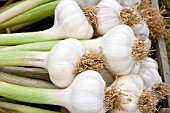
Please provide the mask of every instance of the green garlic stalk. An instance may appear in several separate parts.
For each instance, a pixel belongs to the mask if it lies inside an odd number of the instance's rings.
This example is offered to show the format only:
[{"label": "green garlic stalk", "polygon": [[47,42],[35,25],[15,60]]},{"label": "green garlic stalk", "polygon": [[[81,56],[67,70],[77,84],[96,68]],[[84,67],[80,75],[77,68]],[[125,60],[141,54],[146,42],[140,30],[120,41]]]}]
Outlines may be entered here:
[{"label": "green garlic stalk", "polygon": [[42,4],[48,3],[49,2],[54,0],[38,0],[34,1],[30,0],[27,0],[15,6],[0,14],[0,24],[1,24],[6,21],[12,18],[25,12],[29,10]]},{"label": "green garlic stalk", "polygon": [[91,70],[90,70],[83,72],[76,76],[74,80],[70,86],[65,89],[50,89],[34,88],[21,86],[17,85],[13,85],[8,83],[2,82],[0,82],[0,96],[20,101],[33,103],[44,104],[58,105],[62,106],[66,108],[72,113],[106,113],[105,108],[103,103],[105,94],[104,95],[105,83],[104,81],[99,73]]},{"label": "green garlic stalk", "polygon": [[50,82],[49,82],[42,80],[28,78],[15,75],[2,72],[0,72],[0,81],[1,81],[5,82],[19,85],[33,87],[44,88],[53,89],[57,87],[55,86]]},{"label": "green garlic stalk", "polygon": [[50,81],[49,74],[47,70],[40,68],[23,67],[6,66],[2,66],[1,68],[0,66],[0,71],[7,73],[12,74],[23,77],[37,79],[48,81]]},{"label": "green garlic stalk", "polygon": [[26,23],[30,22],[28,23],[36,22],[45,18],[53,15],[54,13],[55,8],[59,1],[59,0],[51,2],[50,2],[39,6],[32,9],[28,11],[13,18],[1,24],[0,25],[0,29],[2,29],[17,25]]},{"label": "green garlic stalk", "polygon": [[22,0],[20,1],[19,1],[12,3],[8,5],[6,5],[2,7],[0,7],[0,13],[4,12],[9,9],[25,1]]},{"label": "green garlic stalk", "polygon": [[24,113],[59,113],[61,112],[47,110],[34,107],[32,107],[24,105],[17,104],[6,102],[0,102],[0,108],[13,110]]}]

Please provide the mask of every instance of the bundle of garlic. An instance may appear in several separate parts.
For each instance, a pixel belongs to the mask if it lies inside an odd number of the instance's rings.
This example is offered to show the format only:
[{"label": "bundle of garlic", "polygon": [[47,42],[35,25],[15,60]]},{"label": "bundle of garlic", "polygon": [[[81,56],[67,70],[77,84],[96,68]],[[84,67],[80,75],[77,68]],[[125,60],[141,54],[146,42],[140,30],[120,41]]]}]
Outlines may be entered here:
[{"label": "bundle of garlic", "polygon": [[79,5],[77,4],[75,0],[61,0],[58,4],[55,10],[55,16],[54,25],[49,29],[43,31],[26,33],[22,33],[6,34],[0,34],[0,45],[14,45],[18,44],[34,42],[38,41],[53,40],[67,38],[86,39],[92,38],[94,32],[92,27],[89,23],[87,19]]},{"label": "bundle of garlic", "polygon": [[[136,37],[135,36],[132,30],[129,26],[125,25],[120,25],[111,29],[111,30],[101,37],[91,40],[80,40],[84,47],[91,51],[91,53],[102,55],[106,61],[107,68],[112,74],[117,75],[122,75],[132,73],[137,74],[139,70],[140,66],[140,62],[146,58],[150,53],[150,41],[151,40],[147,39],[144,41],[141,40]],[[46,64],[42,64],[43,61],[45,61],[47,53],[37,52],[12,51],[1,51],[0,61],[0,65],[19,65],[17,66],[24,65],[43,67],[47,65]],[[68,59],[66,54],[64,53],[63,52],[63,48],[61,48],[61,54],[69,60],[65,61],[66,63],[70,62],[70,59]],[[6,58],[3,57],[8,55],[12,56],[10,58],[18,60],[16,61],[12,60],[12,61]],[[31,65],[28,59],[32,58],[35,59],[36,56],[39,61],[31,60],[32,64]],[[76,49],[80,47],[75,47],[75,50],[69,50],[67,51],[71,54],[73,54],[69,52],[74,51],[79,51],[77,50]],[[50,55],[53,56],[56,60],[56,58],[55,54],[57,55],[57,53]],[[24,63],[20,63],[17,61],[22,61]],[[16,57],[18,56],[23,56],[20,58]],[[84,54],[86,50],[83,50],[84,53],[81,54]],[[27,58],[27,59],[23,59],[22,57]],[[54,49],[58,51],[60,49]],[[54,60],[50,60],[53,62],[54,64]],[[65,46],[67,45],[62,45]],[[38,58],[37,56],[38,53]],[[41,58],[41,63],[40,61]]]}]

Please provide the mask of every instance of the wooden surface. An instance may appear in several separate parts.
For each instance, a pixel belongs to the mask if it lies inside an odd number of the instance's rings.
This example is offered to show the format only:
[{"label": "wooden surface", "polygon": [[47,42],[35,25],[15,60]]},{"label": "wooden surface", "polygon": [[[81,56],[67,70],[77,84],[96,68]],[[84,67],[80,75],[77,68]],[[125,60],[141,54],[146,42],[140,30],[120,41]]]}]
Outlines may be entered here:
[{"label": "wooden surface", "polygon": [[161,113],[170,113],[170,108],[163,108],[158,112]]}]

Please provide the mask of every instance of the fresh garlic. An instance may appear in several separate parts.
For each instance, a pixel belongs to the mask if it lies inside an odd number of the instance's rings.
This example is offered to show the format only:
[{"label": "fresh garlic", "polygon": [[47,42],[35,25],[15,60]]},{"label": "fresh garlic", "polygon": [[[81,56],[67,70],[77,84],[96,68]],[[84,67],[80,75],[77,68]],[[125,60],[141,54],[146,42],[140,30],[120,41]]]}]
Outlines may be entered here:
[{"label": "fresh garlic", "polygon": [[13,45],[26,43],[33,42],[49,40],[53,40],[67,38],[86,39],[92,38],[93,34],[94,31],[92,27],[89,23],[84,13],[75,0],[61,0],[58,4],[55,10],[55,18],[54,25],[49,29],[43,31],[26,33],[22,33],[6,34],[0,34],[0,45]]},{"label": "fresh garlic", "polygon": [[[104,68],[106,64],[105,60],[103,56],[92,54],[90,54],[88,50],[81,44],[79,40],[75,39],[65,39],[60,42],[53,47],[50,52],[46,52],[28,51],[3,51],[4,53],[1,52],[0,59],[0,65],[3,66],[28,66],[41,67],[47,69],[51,80],[57,87],[62,88],[69,86],[77,74],[82,72],[86,70],[93,70],[97,71]],[[4,56],[10,56],[9,59]]]},{"label": "fresh garlic", "polygon": [[[140,40],[134,36],[134,34],[132,30],[129,26],[125,25],[120,25],[113,28],[102,37],[101,42],[101,49],[104,56],[106,58],[107,66],[110,72],[114,73],[112,74],[122,75],[127,74],[132,72],[136,72],[133,74],[137,74],[139,70],[140,64],[140,62],[146,58],[149,55],[150,51],[147,45],[144,41]],[[141,52],[138,51],[140,48]]]},{"label": "fresh garlic", "polygon": [[116,0],[121,4],[119,5],[131,7],[133,8],[134,7],[142,1],[140,0]]},{"label": "fresh garlic", "polygon": [[114,108],[107,113],[141,113],[138,108],[138,98],[143,91],[143,82],[139,75],[133,74],[127,74],[129,75],[125,75],[118,78],[113,82],[112,86],[116,87],[117,93],[118,91],[117,96],[117,100],[115,99],[117,102],[117,103],[115,102]]},{"label": "fresh garlic", "polygon": [[137,11],[129,7],[123,7],[115,0],[102,0],[97,6],[96,13],[98,25],[97,30],[98,33],[103,35],[104,34],[112,28],[118,25],[122,24],[126,24],[130,26],[134,31],[135,35],[144,37],[148,38],[149,34],[149,29],[146,23],[146,22],[143,21],[137,12]]},{"label": "fresh garlic", "polygon": [[[141,40],[136,37],[135,37],[134,33],[130,27],[126,25],[119,25],[115,27],[111,29],[111,30],[101,37],[89,40],[80,40],[84,47],[88,49],[91,53],[101,55],[106,59],[106,66],[109,71],[114,75],[122,75],[126,74],[131,73],[137,74],[139,72],[141,60],[142,61],[149,55],[150,55],[151,50],[149,50],[151,46],[151,44],[149,38],[144,39],[146,40]],[[14,46],[15,51],[16,50],[22,48],[30,48],[27,50],[31,49],[32,46],[28,44],[24,45],[19,46],[15,48]],[[48,42],[48,46],[51,46],[60,41],[52,41],[50,42],[52,43]],[[35,44],[34,42],[33,47],[38,46],[39,46],[39,44],[40,43]],[[42,47],[46,48],[46,43],[43,47],[43,45],[40,45]],[[1,51],[1,56],[3,53],[3,51]],[[1,61],[0,63],[1,65]]]},{"label": "fresh garlic", "polygon": [[141,67],[138,74],[142,79],[144,83],[145,88],[152,89],[155,84],[158,83],[162,82],[161,76],[159,74],[158,69],[158,65],[156,61],[149,57],[141,63]]},{"label": "fresh garlic", "polygon": [[79,5],[79,6],[83,8],[87,8],[92,7],[98,4],[101,0],[75,0]]},{"label": "fresh garlic", "polygon": [[[105,94],[104,95],[105,83],[100,74],[94,71],[89,70],[84,72],[83,72],[76,76],[74,80],[70,86],[68,88],[64,89],[48,89],[36,88],[32,88],[21,86],[14,85],[2,82],[0,82],[0,96],[1,96],[21,101],[26,102],[36,103],[43,104],[48,104],[64,106],[66,108],[72,113],[105,113],[105,108],[103,102]],[[9,93],[13,92],[12,93],[12,94]]]}]

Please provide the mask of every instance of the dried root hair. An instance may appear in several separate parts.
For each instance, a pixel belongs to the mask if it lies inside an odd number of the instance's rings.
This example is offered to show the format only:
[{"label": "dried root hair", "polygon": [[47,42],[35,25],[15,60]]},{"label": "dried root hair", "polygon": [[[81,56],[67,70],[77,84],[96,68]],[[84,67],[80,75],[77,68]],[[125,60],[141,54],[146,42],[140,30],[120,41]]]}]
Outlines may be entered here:
[{"label": "dried root hair", "polygon": [[135,62],[139,62],[137,61],[141,62],[147,58],[147,57],[151,55],[151,52],[155,51],[153,50],[148,49],[146,43],[143,41],[139,39],[138,39],[136,40],[135,40],[133,45],[132,48],[132,56]]},{"label": "dried root hair", "polygon": [[157,96],[154,92],[147,89],[145,89],[139,97],[138,100],[138,108],[141,113],[155,113],[156,110],[157,112],[156,104],[157,106],[158,101]]},{"label": "dried root hair", "polygon": [[86,17],[88,21],[92,26],[94,30],[96,30],[98,26],[96,14],[96,7],[92,7],[94,8],[84,8],[82,9],[84,13],[84,14]]},{"label": "dried root hair", "polygon": [[160,100],[158,101],[164,100],[166,96],[170,96],[170,85],[169,85],[166,83],[165,83],[162,82],[158,83],[153,86],[153,90],[157,96],[157,98]]},{"label": "dried root hair", "polygon": [[160,8],[160,10],[158,11],[153,7],[150,1],[151,0],[142,0],[142,2],[137,5],[136,8],[138,12],[139,12],[141,16],[146,22],[149,28],[150,32],[150,37],[154,43],[155,42],[157,41],[159,37],[164,36],[165,38],[169,38],[168,37],[170,33],[170,29],[168,28],[170,28],[168,24],[166,24],[166,22],[163,16],[161,15],[165,13],[165,7]]},{"label": "dried root hair", "polygon": [[103,55],[90,54],[86,54],[86,53],[81,57],[80,57],[77,63],[75,71],[75,74],[78,74],[87,70],[92,70],[97,71],[104,68],[105,66],[106,68],[106,60]]},{"label": "dried root hair", "polygon": [[131,27],[133,27],[135,23],[136,24],[137,24],[141,22],[141,19],[137,13],[136,11],[135,13],[135,10],[131,8],[127,7],[123,7],[120,12],[119,17],[123,24],[125,24]]},{"label": "dried root hair", "polygon": [[[127,104],[127,103],[131,102],[131,98],[127,96],[130,96],[122,92],[123,90],[118,87],[120,86],[113,84],[110,86],[105,87],[105,91],[104,106],[106,111],[108,111],[112,109],[117,108],[120,110],[125,111],[127,111],[126,108],[123,107],[123,104]],[[126,102],[122,100],[122,97],[125,97],[126,96],[128,97],[126,101]]]}]

